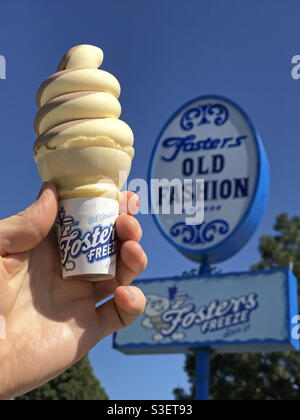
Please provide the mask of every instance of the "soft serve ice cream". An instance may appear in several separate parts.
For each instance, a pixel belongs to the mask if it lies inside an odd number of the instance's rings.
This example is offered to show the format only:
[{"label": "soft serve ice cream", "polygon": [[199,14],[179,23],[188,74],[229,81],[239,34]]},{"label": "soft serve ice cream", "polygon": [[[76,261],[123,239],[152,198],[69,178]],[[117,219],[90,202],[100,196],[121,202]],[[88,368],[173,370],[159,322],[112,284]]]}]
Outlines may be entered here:
[{"label": "soft serve ice cream", "polygon": [[120,85],[116,78],[109,73],[98,69],[103,60],[102,49],[89,45],[80,45],[69,50],[59,64],[58,71],[43,82],[37,93],[37,105],[39,110],[36,116],[34,126],[37,137],[34,147],[34,156],[43,182],[53,182],[57,186],[60,202],[60,207],[57,223],[57,229],[64,277],[78,277],[93,281],[108,279],[115,275],[116,261],[116,238],[114,224],[118,214],[120,181],[125,182],[130,171],[132,159],[134,155],[132,130],[126,123],[120,120],[121,108],[118,99],[120,95]]}]

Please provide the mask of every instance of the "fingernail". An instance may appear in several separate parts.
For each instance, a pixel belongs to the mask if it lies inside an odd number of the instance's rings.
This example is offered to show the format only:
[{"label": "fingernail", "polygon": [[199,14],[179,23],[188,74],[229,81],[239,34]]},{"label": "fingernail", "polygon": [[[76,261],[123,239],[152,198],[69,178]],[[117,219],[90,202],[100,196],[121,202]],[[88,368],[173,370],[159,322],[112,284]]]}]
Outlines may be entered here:
[{"label": "fingernail", "polygon": [[135,199],[135,203],[137,207],[140,205],[140,198],[139,196],[135,191],[133,196],[131,196]]},{"label": "fingernail", "polygon": [[136,229],[139,240],[142,238],[142,229],[138,221],[135,219],[136,225]]},{"label": "fingernail", "polygon": [[43,183],[41,188],[37,196],[37,199],[39,199],[42,194],[47,187],[47,183]]},{"label": "fingernail", "polygon": [[139,208],[140,204],[140,198],[138,197],[136,193],[135,194],[134,193],[130,199],[129,198],[128,205],[128,212],[133,215],[136,214]]},{"label": "fingernail", "polygon": [[140,271],[140,270],[144,271],[144,270],[147,265],[147,260],[148,262],[147,256],[140,244],[136,243],[137,249],[137,255],[138,255],[136,267],[136,271]]},{"label": "fingernail", "polygon": [[53,184],[49,182],[44,182],[42,186],[37,197],[37,201],[39,199],[45,190],[49,188],[50,189],[55,192],[56,195],[57,193],[56,194],[56,189],[54,185],[55,184]]}]

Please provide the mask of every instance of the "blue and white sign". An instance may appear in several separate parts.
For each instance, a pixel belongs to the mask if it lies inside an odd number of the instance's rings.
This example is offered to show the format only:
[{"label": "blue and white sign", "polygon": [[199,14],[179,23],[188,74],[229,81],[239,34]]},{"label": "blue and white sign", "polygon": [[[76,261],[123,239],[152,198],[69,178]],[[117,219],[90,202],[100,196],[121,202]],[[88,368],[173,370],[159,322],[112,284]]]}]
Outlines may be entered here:
[{"label": "blue and white sign", "polygon": [[192,348],[210,347],[219,352],[223,353],[230,352],[235,353],[247,352],[290,351],[299,349],[299,328],[292,323],[294,318],[298,313],[297,290],[297,281],[293,274],[287,269],[215,275],[188,278],[169,278],[154,280],[146,280],[136,281],[135,285],[141,288],[147,299],[145,313],[127,328],[118,332],[114,336],[114,347],[126,354],[179,353],[183,353]]},{"label": "blue and white sign", "polygon": [[[269,169],[266,155],[262,142],[248,117],[242,109],[230,100],[217,96],[203,96],[183,106],[167,123],[160,134],[153,154],[149,176],[150,180],[166,180],[171,181],[165,189],[163,185],[157,194],[152,196],[155,209],[161,209],[165,200],[169,200],[173,210],[169,213],[155,211],[154,217],[163,235],[178,249],[190,259],[200,262],[215,263],[229,258],[243,247],[257,228],[266,205],[269,188]],[[184,200],[186,196],[190,196],[192,201],[200,202],[199,197],[203,199],[204,220],[197,224],[187,223],[187,213],[176,211],[178,203]],[[184,183],[188,180],[193,181],[192,187],[187,188]],[[204,185],[196,182],[204,179]]]}]

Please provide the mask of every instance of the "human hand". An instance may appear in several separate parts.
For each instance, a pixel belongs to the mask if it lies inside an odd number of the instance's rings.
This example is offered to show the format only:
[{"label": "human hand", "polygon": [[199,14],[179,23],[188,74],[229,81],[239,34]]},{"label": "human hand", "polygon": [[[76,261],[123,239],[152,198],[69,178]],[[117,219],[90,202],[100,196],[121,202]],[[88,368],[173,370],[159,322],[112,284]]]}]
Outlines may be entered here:
[{"label": "human hand", "polygon": [[[115,279],[96,283],[74,280],[63,280],[62,276],[55,232],[52,228],[58,211],[58,205],[55,188],[51,183],[43,186],[39,199],[30,207],[22,213],[0,221],[0,315],[6,318],[6,340],[0,340],[0,399],[9,399],[33,389],[57,376],[80,359],[104,337],[130,324],[143,312],[145,305],[145,297],[139,289],[129,285],[146,268],[147,258],[139,243],[142,233],[140,225],[131,214],[121,214],[116,221],[117,233],[121,243],[117,266],[117,274]],[[127,201],[137,201],[137,197],[131,193],[123,194],[122,208],[127,207]],[[115,296],[97,308],[96,304],[113,294]]]}]

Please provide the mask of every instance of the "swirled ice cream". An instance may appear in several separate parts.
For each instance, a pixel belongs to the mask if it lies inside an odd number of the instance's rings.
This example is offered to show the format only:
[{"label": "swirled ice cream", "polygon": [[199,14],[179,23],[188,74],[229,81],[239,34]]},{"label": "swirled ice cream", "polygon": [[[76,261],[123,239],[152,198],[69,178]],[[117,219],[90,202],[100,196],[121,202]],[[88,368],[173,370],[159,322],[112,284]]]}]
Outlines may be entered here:
[{"label": "swirled ice cream", "polygon": [[[128,125],[119,119],[121,112],[121,107],[118,99],[120,95],[120,86],[118,80],[108,72],[98,69],[103,60],[103,54],[100,48],[89,45],[79,45],[69,50],[59,64],[58,71],[43,82],[38,91],[36,99],[39,110],[35,118],[34,127],[37,137],[34,147],[34,155],[42,180],[54,182],[58,188],[60,199],[101,195],[103,193],[115,195],[119,190],[119,171],[129,174],[132,159],[134,155],[132,131]],[[125,175],[123,181],[127,180]]]},{"label": "swirled ice cream", "polygon": [[58,67],[58,71],[43,82],[38,91],[36,96],[38,111],[34,123],[34,127],[37,138],[34,145],[34,156],[42,181],[56,183],[60,201],[60,207],[57,223],[57,229],[64,278],[85,276],[88,280],[103,280],[115,276],[116,237],[114,231],[114,224],[118,214],[119,202],[119,190],[129,174],[134,153],[133,144],[134,139],[132,131],[126,123],[120,120],[121,108],[119,101],[120,87],[118,80],[108,72],[99,69],[103,60],[103,53],[100,48],[89,45],[79,45],[69,50],[62,59]]}]

